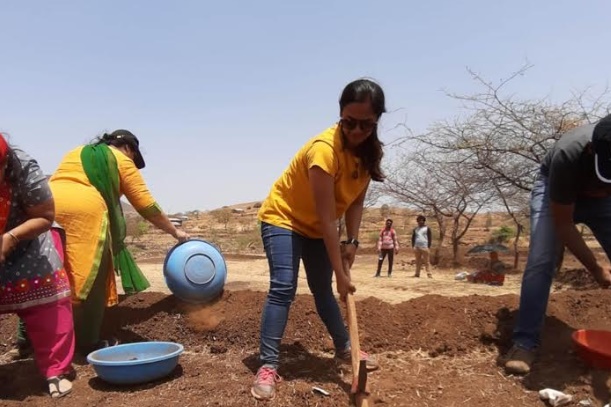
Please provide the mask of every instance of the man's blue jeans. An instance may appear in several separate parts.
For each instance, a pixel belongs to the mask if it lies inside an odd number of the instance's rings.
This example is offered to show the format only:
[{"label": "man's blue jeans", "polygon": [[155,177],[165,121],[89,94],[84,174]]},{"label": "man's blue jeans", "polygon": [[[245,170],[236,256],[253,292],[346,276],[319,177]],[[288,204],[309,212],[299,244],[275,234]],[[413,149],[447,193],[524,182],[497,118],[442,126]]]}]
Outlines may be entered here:
[{"label": "man's blue jeans", "polygon": [[303,260],[308,285],[314,297],[317,311],[332,337],[336,350],[343,350],[349,347],[349,336],[338,305],[333,292],[332,283],[333,270],[323,240],[307,238],[290,230],[274,226],[263,222],[261,228],[262,238],[270,269],[270,289],[264,306],[261,323],[260,356],[263,365],[277,368],[279,361],[279,349],[288,319],[289,309],[296,293],[300,260]]},{"label": "man's blue jeans", "polygon": [[[531,192],[530,211],[530,223],[531,227],[529,252],[522,281],[518,320],[513,333],[513,340],[515,345],[528,350],[532,350],[540,346],[540,336],[546,312],[552,281],[555,273],[558,260],[561,254],[562,246],[556,235],[551,214],[548,179],[545,175],[540,174]],[[590,228],[607,255],[611,257],[611,198],[579,198],[575,205],[574,220],[575,224],[584,223]]]}]

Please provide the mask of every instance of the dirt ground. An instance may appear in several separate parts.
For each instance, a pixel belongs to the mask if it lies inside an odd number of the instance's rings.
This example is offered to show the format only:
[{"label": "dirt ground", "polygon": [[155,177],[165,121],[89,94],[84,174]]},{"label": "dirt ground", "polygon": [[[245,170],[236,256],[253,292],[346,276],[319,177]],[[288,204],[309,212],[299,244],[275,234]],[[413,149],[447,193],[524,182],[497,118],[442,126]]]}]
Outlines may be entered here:
[{"label": "dirt ground", "polygon": [[[381,369],[369,375],[374,404],[381,406],[543,406],[537,391],[549,387],[575,395],[574,406],[587,399],[595,406],[601,406],[610,400],[609,372],[590,369],[574,354],[570,336],[576,328],[611,329],[611,291],[598,289],[582,270],[569,267],[558,276],[549,305],[540,357],[532,373],[524,378],[506,376],[496,360],[510,345],[510,335],[516,312],[521,274],[510,274],[504,287],[491,287],[454,281],[455,270],[433,269],[434,279],[413,279],[413,266],[399,259],[392,277],[373,278],[375,256],[359,256],[353,270],[362,347],[379,358]],[[283,379],[275,399],[266,403],[256,402],[250,394],[250,385],[258,365],[258,346],[260,315],[268,282],[266,259],[254,256],[228,256],[228,280],[223,298],[214,305],[206,307],[187,306],[168,293],[163,281],[161,262],[153,258],[141,266],[153,285],[148,291],[125,299],[107,313],[106,333],[115,335],[123,342],[157,340],[181,342],[186,348],[178,367],[169,377],[153,383],[128,387],[112,386],[100,380],[81,357],[74,360],[78,375],[72,395],[58,401],[50,399],[31,359],[17,362],[0,361],[0,405],[56,406],[178,405],[183,406],[347,406],[351,376],[349,366],[337,366],[332,359],[332,344],[308,294],[304,275],[300,276],[298,297],[293,305],[283,342],[280,373]],[[10,349],[15,339],[16,317],[0,315],[0,356]],[[312,392],[314,385],[325,389],[331,395],[325,396]]]}]

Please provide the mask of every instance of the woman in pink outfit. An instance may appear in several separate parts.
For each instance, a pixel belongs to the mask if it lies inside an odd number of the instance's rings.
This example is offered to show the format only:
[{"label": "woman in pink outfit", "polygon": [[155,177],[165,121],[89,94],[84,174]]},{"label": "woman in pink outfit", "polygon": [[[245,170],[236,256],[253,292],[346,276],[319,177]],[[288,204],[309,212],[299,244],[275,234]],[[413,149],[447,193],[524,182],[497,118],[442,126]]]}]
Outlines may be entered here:
[{"label": "woman in pink outfit", "polygon": [[39,371],[46,378],[51,397],[62,397],[71,391],[74,372],[71,364],[74,351],[74,335],[69,281],[63,266],[63,251],[61,229],[54,226],[54,202],[46,177],[35,160],[19,149],[9,145],[0,133],[0,229],[1,233],[0,247],[0,313],[16,313],[25,324]]}]

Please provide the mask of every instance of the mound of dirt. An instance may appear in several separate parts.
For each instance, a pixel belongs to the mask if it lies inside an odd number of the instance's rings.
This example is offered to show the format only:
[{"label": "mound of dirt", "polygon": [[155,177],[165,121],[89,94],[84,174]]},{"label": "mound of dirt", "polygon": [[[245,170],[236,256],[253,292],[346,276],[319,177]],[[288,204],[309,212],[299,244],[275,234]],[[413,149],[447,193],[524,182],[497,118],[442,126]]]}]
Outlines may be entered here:
[{"label": "mound of dirt", "polygon": [[[373,297],[357,302],[362,348],[381,356],[382,371],[370,375],[376,405],[396,406],[435,405],[505,406],[538,405],[536,391],[544,387],[552,387],[593,399],[605,393],[604,387],[572,352],[571,333],[579,327],[611,329],[611,290],[565,291],[551,296],[541,355],[534,372],[522,382],[503,375],[494,360],[508,348],[517,304],[516,295],[492,297],[474,296],[451,298],[429,294],[394,306]],[[257,358],[261,311],[266,293],[249,291],[225,292],[222,299],[208,307],[185,305],[173,297],[158,293],[144,293],[124,298],[120,305],[108,311],[104,331],[117,337],[123,342],[156,340],[181,342],[186,350],[179,367],[170,377],[152,384],[123,388],[102,383],[88,366],[78,366],[79,375],[74,392],[62,404],[67,406],[136,404],[140,406],[169,405],[253,405],[249,387],[259,363]],[[317,313],[311,296],[298,296],[292,307],[283,342],[280,373],[284,378],[273,406],[346,405],[350,376],[349,368],[336,368],[331,359],[332,343]],[[0,365],[0,397],[10,404],[24,402],[36,406],[50,406],[56,403],[42,393],[44,389],[31,361]],[[8,350],[15,338],[16,316],[0,316],[0,352]],[[323,387],[333,394],[325,398],[312,392],[312,386]]]},{"label": "mound of dirt", "polygon": [[590,272],[582,268],[576,268],[574,269],[563,269],[559,271],[554,279],[554,288],[558,290],[568,288],[576,290],[589,290],[598,288],[598,284]]}]

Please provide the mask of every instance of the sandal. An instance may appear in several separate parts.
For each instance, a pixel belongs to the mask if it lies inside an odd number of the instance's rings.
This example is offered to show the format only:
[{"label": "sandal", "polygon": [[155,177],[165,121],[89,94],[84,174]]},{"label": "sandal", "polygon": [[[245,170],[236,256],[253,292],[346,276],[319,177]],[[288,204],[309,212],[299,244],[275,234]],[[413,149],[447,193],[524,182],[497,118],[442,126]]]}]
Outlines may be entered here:
[{"label": "sandal", "polygon": [[49,393],[52,398],[60,398],[65,396],[72,392],[72,383],[67,377],[67,375],[61,375],[59,376],[55,376],[47,379]]}]

